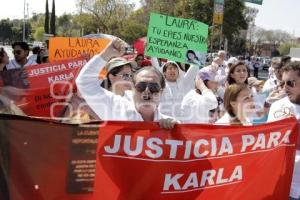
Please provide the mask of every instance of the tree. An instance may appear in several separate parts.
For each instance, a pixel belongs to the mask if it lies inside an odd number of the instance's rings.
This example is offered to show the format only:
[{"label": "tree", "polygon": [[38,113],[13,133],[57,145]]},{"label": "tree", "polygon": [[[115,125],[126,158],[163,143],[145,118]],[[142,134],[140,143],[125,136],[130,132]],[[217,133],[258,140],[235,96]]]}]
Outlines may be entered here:
[{"label": "tree", "polygon": [[33,35],[34,39],[34,40],[39,41],[43,41],[44,37],[44,32],[45,34],[44,29],[43,27],[39,27],[35,29],[34,36]]},{"label": "tree", "polygon": [[50,33],[54,35],[56,34],[56,29],[55,25],[56,23],[55,24],[56,19],[55,14],[55,0],[53,0],[52,3],[52,9],[50,23]]},{"label": "tree", "polygon": [[284,43],[279,46],[279,50],[281,55],[288,55],[290,52],[290,48],[300,48],[300,45],[299,44],[295,44],[288,42],[286,43]]},{"label": "tree", "polygon": [[[98,29],[99,32],[103,33],[114,34],[121,32],[117,29],[122,25],[122,21],[128,18],[131,13],[132,13],[133,9],[133,4],[129,4],[127,0],[96,0],[92,1],[88,0],[77,0],[77,6],[82,12],[82,14],[90,14],[94,23]],[[88,23],[92,24],[91,22]]]},{"label": "tree", "polygon": [[45,18],[44,27],[45,33],[49,33],[49,11],[48,4],[48,0],[46,0],[46,5]]},{"label": "tree", "polygon": [[132,20],[128,20],[123,24],[127,24],[121,29],[120,36],[124,40],[129,43],[133,43],[136,39],[145,36],[147,33],[147,27],[144,25],[136,22]]},{"label": "tree", "polygon": [[176,4],[180,1],[178,0],[142,0],[141,3],[143,7],[144,11],[144,14],[149,17],[150,13],[151,12],[155,12],[167,15],[174,16],[175,16],[175,10]]},{"label": "tree", "polygon": [[12,28],[13,26],[10,20],[8,19],[2,19],[0,22],[0,41],[2,42],[3,46],[6,41],[10,41],[11,40],[12,32]]},{"label": "tree", "polygon": [[77,25],[73,22],[73,18],[76,17],[69,14],[63,14],[62,16],[58,17],[57,21],[58,29],[58,35],[62,36],[66,36],[68,37],[72,36],[79,35],[78,33],[80,29],[79,26],[75,26]]}]

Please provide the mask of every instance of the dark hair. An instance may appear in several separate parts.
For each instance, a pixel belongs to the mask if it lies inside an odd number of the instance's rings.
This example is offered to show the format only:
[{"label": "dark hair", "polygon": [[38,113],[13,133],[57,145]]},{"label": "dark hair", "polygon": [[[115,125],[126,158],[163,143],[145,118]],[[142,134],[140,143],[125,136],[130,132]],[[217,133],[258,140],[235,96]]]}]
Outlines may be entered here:
[{"label": "dark hair", "polygon": [[231,66],[227,77],[227,81],[229,85],[236,83],[236,82],[231,76],[231,74],[233,74],[235,69],[239,66],[244,65],[246,67],[248,74],[248,76],[244,83],[247,84],[248,84],[248,78],[250,75],[250,70],[244,62],[240,61]]},{"label": "dark hair", "polygon": [[1,47],[0,50],[0,63],[2,63],[2,59],[3,59],[5,53],[6,53],[4,49],[4,48]]},{"label": "dark hair", "polygon": [[33,54],[38,54],[40,50],[40,47],[34,47],[32,50]]},{"label": "dark hair", "polygon": [[297,72],[297,74],[300,78],[300,61],[293,61],[288,63],[283,67],[283,71],[286,72],[288,72],[293,70],[293,71]]},{"label": "dark hair", "polygon": [[25,52],[26,50],[29,51],[29,45],[25,42],[16,42],[12,44],[12,48],[15,48],[15,46],[20,46]]},{"label": "dark hair", "polygon": [[283,66],[280,58],[279,57],[275,57],[273,58],[272,58],[271,62],[271,66],[276,69],[281,69]]},{"label": "dark hair", "polygon": [[126,64],[124,65],[123,65],[116,67],[112,69],[106,74],[106,78],[101,84],[102,87],[108,90],[109,90],[109,89],[112,85],[111,80],[109,78],[110,73],[111,75],[115,76],[126,66],[130,64]]},{"label": "dark hair", "polygon": [[190,60],[188,56],[189,52],[190,53],[194,54],[195,58],[195,59],[199,61],[199,59],[196,54],[193,50],[189,50],[186,52],[186,56],[188,60]]},{"label": "dark hair", "polygon": [[177,67],[175,68],[179,71],[178,67],[180,66],[176,66],[179,64],[172,62],[167,62],[163,67],[163,72],[164,74],[169,66],[172,66]]},{"label": "dark hair", "polygon": [[291,57],[289,56],[282,56],[280,60],[281,60],[281,65],[283,66],[291,61]]},{"label": "dark hair", "polygon": [[134,76],[133,77],[133,84],[137,83],[136,82],[136,77],[140,72],[145,71],[152,72],[156,73],[159,77],[160,81],[160,85],[163,90],[166,86],[166,84],[165,79],[163,75],[159,70],[154,67],[150,66],[151,67],[144,67],[135,72]]},{"label": "dark hair", "polygon": [[135,58],[136,63],[137,62],[137,58],[140,56],[142,56],[144,60],[144,54],[138,54]]},{"label": "dark hair", "polygon": [[234,112],[232,105],[231,107],[231,102],[236,100],[241,91],[248,88],[249,87],[245,84],[232,84],[227,87],[224,94],[224,107],[226,111],[227,111],[230,116],[235,118],[234,123],[235,124],[241,124],[240,120],[239,120]]}]

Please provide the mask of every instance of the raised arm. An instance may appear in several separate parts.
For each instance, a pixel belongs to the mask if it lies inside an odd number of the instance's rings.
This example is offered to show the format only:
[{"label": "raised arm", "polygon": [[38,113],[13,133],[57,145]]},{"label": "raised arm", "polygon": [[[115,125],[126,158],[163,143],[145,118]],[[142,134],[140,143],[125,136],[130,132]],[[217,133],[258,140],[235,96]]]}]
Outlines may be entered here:
[{"label": "raised arm", "polygon": [[194,81],[196,77],[197,73],[199,69],[198,65],[192,64],[190,64],[190,68],[188,70],[184,75],[184,82],[187,82]]},{"label": "raised arm", "polygon": [[108,60],[112,57],[116,56],[120,56],[122,52],[120,48],[121,42],[117,41],[114,41],[108,45],[108,46],[103,52],[99,54],[94,56],[82,69],[79,74],[76,80],[76,84],[79,91],[81,95],[85,100],[88,104],[99,117],[104,120],[111,119],[111,111],[114,103],[114,99],[118,97],[111,92],[106,90],[100,86],[102,80],[99,80],[99,74],[106,64]]}]

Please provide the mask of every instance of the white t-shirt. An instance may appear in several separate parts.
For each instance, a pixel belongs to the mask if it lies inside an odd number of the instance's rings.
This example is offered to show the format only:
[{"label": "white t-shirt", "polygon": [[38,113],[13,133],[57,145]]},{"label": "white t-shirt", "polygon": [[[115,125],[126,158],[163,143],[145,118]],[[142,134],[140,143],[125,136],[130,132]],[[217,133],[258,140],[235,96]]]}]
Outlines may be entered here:
[{"label": "white t-shirt", "polygon": [[[20,67],[22,66],[18,64],[15,59],[11,59],[13,60],[10,60],[9,64],[6,66],[7,70],[16,69],[22,68]],[[33,65],[37,65],[37,63],[33,60],[28,59],[26,64],[23,66],[25,67]]]},{"label": "white t-shirt", "polygon": [[[100,86],[101,81],[97,78],[99,73],[104,67],[106,63],[99,55],[96,55],[83,67],[78,76],[76,80],[76,85],[82,96],[93,111],[97,114],[100,119],[105,120],[138,121],[144,121],[140,113],[136,110],[134,102],[130,98],[130,94],[127,98],[115,94],[105,89]],[[158,121],[164,118],[170,118],[162,114],[157,110],[155,111],[154,121]]]},{"label": "white t-shirt", "polygon": [[267,80],[264,84],[263,88],[263,92],[269,92],[275,89],[276,89],[277,86],[279,86],[279,80],[278,80],[275,78],[271,78]]},{"label": "white t-shirt", "polygon": [[[294,115],[298,120],[300,123],[300,105],[295,104],[291,103],[288,97],[279,100],[275,102],[271,105],[268,117],[268,122],[276,121],[291,116],[289,115]],[[295,164],[293,174],[293,178],[291,187],[290,196],[294,198],[299,198],[300,196],[300,150],[296,150]]]},{"label": "white t-shirt", "polygon": [[[176,65],[180,74],[175,82],[166,81],[166,86],[162,94],[161,98],[160,107],[159,105],[160,112],[166,115],[174,117],[179,119],[181,114],[180,109],[182,101],[185,95],[191,90],[195,87],[195,78],[197,74],[198,68],[198,66],[192,64],[186,73],[181,70],[177,64]],[[164,69],[162,67],[160,70]]]},{"label": "white t-shirt", "polygon": [[219,65],[218,69],[216,73],[215,81],[218,81],[220,85],[224,86],[228,75],[229,70],[226,64],[225,65],[224,61],[222,65]]},{"label": "white t-shirt", "polygon": [[[218,125],[231,125],[231,121],[232,117],[230,116],[228,112],[227,112],[218,120],[217,121],[215,124]],[[241,125],[245,126],[249,126],[253,125],[249,122],[250,123],[246,122],[248,123],[244,123]]]},{"label": "white t-shirt", "polygon": [[201,95],[194,90],[190,91],[184,98],[181,105],[181,111],[182,115],[180,119],[180,121],[184,122],[185,123],[209,123],[209,111],[213,109],[217,108],[218,104],[216,97],[211,90],[208,89],[203,91]]}]

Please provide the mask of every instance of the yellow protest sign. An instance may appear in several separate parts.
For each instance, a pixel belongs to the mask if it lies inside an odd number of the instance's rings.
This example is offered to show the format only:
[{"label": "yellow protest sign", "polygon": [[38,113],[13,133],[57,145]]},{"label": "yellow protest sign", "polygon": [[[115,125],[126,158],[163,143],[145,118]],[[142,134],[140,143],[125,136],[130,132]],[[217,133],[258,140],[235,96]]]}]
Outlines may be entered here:
[{"label": "yellow protest sign", "polygon": [[99,53],[108,45],[111,40],[102,38],[101,39],[87,38],[64,37],[54,37],[49,39],[49,60],[50,62],[55,61],[62,60],[79,57],[83,55],[88,55],[91,57]]}]

